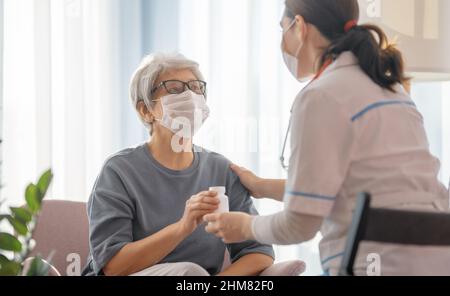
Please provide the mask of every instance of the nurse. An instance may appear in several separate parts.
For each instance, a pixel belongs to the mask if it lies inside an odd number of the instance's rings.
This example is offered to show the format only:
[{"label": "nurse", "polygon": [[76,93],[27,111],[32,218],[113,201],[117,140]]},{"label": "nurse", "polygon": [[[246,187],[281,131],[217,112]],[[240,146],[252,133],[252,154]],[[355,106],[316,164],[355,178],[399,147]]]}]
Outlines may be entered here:
[{"label": "nurse", "polygon": [[[320,231],[323,236],[320,246],[320,255],[325,274],[337,275],[343,255],[347,236],[358,194],[363,191],[372,193],[374,207],[427,211],[448,211],[448,190],[437,179],[441,164],[430,152],[422,117],[404,87],[409,81],[405,75],[402,54],[389,42],[384,32],[378,26],[358,24],[359,8],[357,0],[287,0],[285,13],[281,23],[283,34],[282,49],[286,64],[293,75],[300,81],[312,79],[310,83],[297,97],[292,108],[290,129],[291,135],[291,156],[287,167],[289,180],[269,180],[258,177],[246,169],[236,166],[231,167],[255,198],[271,198],[285,203],[285,211],[271,216],[253,217],[244,213],[212,214],[204,217],[208,223],[207,230],[229,243],[255,239],[260,242],[286,245],[310,241]],[[379,254],[382,275],[450,275],[449,251],[431,247],[424,248],[366,243],[361,246],[355,267],[355,274],[366,275],[369,254]]]}]

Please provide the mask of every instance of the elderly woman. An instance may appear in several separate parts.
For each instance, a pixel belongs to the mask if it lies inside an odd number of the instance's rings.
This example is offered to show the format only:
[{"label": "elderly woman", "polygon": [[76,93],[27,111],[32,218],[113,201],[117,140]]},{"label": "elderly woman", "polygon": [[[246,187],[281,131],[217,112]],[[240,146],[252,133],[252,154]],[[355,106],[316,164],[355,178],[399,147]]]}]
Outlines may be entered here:
[{"label": "elderly woman", "polygon": [[[219,200],[215,192],[205,191],[212,186],[225,186],[229,199],[230,211],[242,211],[253,215],[257,214],[249,194],[238,178],[229,168],[230,162],[221,155],[207,151],[193,145],[192,138],[209,115],[209,110],[206,103],[206,84],[199,70],[198,64],[180,55],[157,54],[145,58],[131,80],[131,101],[151,135],[150,141],[136,148],[123,150],[107,160],[96,182],[88,203],[88,213],[90,225],[90,258],[83,274],[88,275],[126,276],[131,275],[168,275],[175,276],[232,275],[236,276],[257,275],[273,264],[273,250],[270,246],[251,241],[227,245],[221,240],[206,232],[202,222],[205,215],[215,212],[218,208]],[[229,252],[233,264],[221,272],[226,247]]]}]

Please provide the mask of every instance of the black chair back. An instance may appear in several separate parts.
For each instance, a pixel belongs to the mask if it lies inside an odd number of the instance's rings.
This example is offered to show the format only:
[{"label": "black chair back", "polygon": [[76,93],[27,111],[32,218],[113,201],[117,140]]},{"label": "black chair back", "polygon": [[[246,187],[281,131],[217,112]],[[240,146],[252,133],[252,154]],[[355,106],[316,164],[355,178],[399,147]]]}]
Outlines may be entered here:
[{"label": "black chair back", "polygon": [[354,276],[354,265],[359,246],[362,241],[405,245],[428,246],[450,246],[450,214],[443,213],[423,212],[414,212],[386,209],[371,208],[371,195],[367,193],[362,193],[358,198],[357,205],[354,214],[353,222],[348,235],[346,248],[340,270],[339,275],[344,276]]}]

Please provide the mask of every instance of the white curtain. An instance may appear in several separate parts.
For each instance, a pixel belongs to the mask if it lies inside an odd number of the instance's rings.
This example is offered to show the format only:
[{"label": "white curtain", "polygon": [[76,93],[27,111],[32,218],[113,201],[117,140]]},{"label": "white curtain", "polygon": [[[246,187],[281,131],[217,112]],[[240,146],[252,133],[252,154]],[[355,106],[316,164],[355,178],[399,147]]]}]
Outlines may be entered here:
[{"label": "white curtain", "polygon": [[52,167],[55,176],[50,197],[86,201],[90,189],[105,158],[119,148],[120,139],[117,132],[120,128],[120,120],[118,78],[117,66],[119,62],[116,35],[118,28],[116,7],[111,0],[4,0],[5,18],[4,41],[5,47],[4,70],[4,112],[3,181],[4,187],[2,194],[11,203],[23,203],[23,191],[27,183],[34,180],[47,168]]}]

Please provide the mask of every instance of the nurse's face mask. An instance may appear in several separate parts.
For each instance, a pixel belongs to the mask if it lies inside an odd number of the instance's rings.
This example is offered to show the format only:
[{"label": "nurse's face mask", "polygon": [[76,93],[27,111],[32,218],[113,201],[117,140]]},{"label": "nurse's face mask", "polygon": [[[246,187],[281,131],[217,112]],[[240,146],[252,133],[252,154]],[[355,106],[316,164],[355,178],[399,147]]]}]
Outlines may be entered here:
[{"label": "nurse's face mask", "polygon": [[[294,18],[291,23],[286,30],[283,31],[282,44],[282,52],[284,61],[286,66],[290,72],[298,81],[303,82],[307,81],[311,77],[301,77],[299,74],[299,55],[304,43],[298,36],[298,34],[295,34],[295,40],[288,40],[287,36],[290,31],[295,29],[297,22],[295,18]],[[296,43],[297,45],[295,46],[296,50],[292,54],[286,51],[289,43]]]},{"label": "nurse's face mask", "polygon": [[[162,126],[181,138],[191,139],[200,129],[209,116],[210,110],[206,103],[205,94],[206,83],[199,81],[193,81],[186,83],[179,81],[172,82],[170,83],[178,83],[177,87],[170,87],[169,85],[165,85],[166,89],[168,89],[169,94],[158,100],[154,100],[154,102],[161,101],[162,111],[163,114],[161,119],[154,119]],[[184,86],[188,84],[188,89]],[[168,84],[171,82],[166,82],[164,83]]]}]

